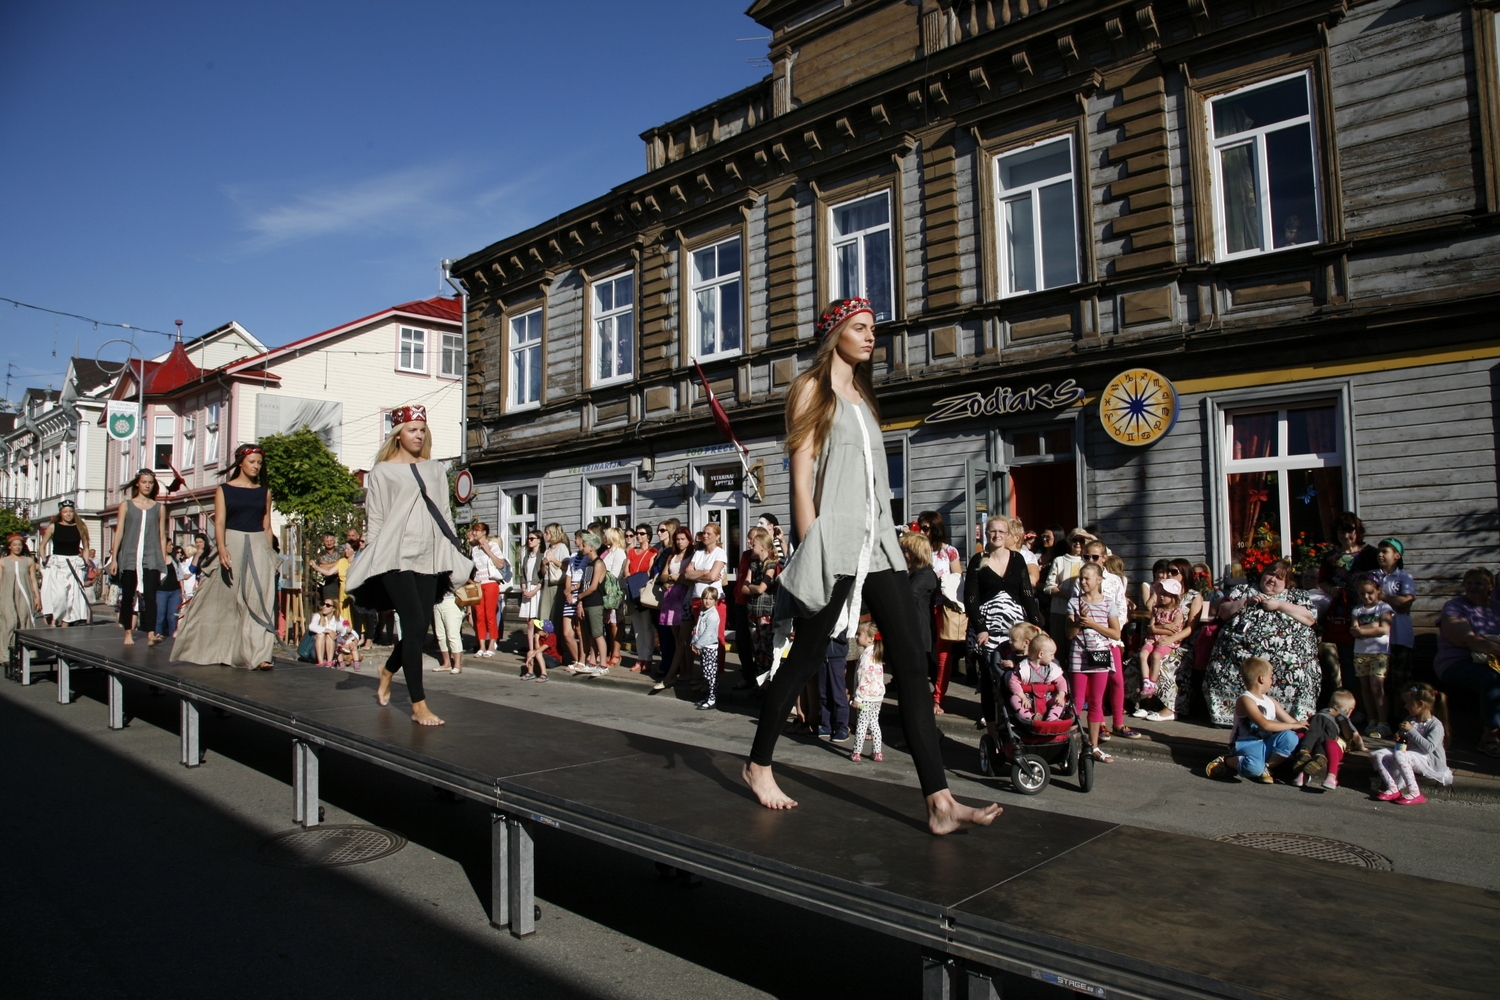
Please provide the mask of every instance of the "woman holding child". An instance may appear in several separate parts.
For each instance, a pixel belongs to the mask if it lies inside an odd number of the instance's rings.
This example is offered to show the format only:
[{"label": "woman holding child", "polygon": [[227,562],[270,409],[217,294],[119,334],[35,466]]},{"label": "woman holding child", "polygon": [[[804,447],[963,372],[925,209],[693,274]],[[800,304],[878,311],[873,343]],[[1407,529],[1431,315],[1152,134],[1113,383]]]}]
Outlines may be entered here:
[{"label": "woman holding child", "polygon": [[1307,591],[1288,588],[1294,570],[1286,560],[1277,560],[1262,573],[1257,587],[1247,583],[1233,588],[1219,606],[1220,626],[1207,672],[1205,695],[1215,725],[1234,725],[1234,707],[1244,689],[1241,667],[1247,658],[1259,655],[1271,663],[1274,679],[1270,692],[1292,717],[1303,720],[1315,711],[1322,680],[1313,625],[1317,616]]}]

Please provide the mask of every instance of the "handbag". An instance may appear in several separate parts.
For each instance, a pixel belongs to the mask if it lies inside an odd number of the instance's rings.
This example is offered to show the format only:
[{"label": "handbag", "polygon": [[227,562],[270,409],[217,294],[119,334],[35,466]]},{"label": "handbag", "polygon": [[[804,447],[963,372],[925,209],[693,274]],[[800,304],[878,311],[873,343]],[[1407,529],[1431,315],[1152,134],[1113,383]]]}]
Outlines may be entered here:
[{"label": "handbag", "polygon": [[939,639],[944,641],[957,642],[964,642],[967,637],[969,621],[966,613],[944,604],[940,609],[940,618]]},{"label": "handbag", "polygon": [[641,607],[655,609],[659,608],[662,594],[660,579],[652,578],[647,585],[642,588],[636,601]]},{"label": "handbag", "polygon": [[640,603],[641,594],[649,585],[652,579],[649,573],[642,571],[626,575],[625,588],[630,600]]},{"label": "handbag", "polygon": [[304,662],[315,662],[316,655],[315,638],[315,634],[309,631],[305,634],[298,647],[297,652],[298,660]]},{"label": "handbag", "polygon": [[1107,647],[1103,649],[1092,649],[1085,646],[1083,650],[1085,667],[1095,669],[1113,669],[1113,653],[1111,648]]},{"label": "handbag", "polygon": [[481,584],[473,580],[469,580],[460,586],[454,589],[455,603],[460,607],[466,608],[480,604],[483,596]]}]

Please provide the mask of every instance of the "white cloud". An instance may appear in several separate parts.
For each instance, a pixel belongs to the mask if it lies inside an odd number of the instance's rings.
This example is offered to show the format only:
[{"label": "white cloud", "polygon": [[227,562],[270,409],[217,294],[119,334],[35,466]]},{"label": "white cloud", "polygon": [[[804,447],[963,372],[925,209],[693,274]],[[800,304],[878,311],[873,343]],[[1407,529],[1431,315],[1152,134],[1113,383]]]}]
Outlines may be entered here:
[{"label": "white cloud", "polygon": [[244,194],[234,189],[227,190],[228,196],[246,210],[245,227],[250,234],[249,245],[255,249],[264,249],[309,239],[362,231],[401,231],[424,230],[451,223],[457,215],[454,190],[460,179],[457,171],[447,165],[410,168],[336,187],[326,187],[296,196],[287,202],[263,208],[246,207]]}]

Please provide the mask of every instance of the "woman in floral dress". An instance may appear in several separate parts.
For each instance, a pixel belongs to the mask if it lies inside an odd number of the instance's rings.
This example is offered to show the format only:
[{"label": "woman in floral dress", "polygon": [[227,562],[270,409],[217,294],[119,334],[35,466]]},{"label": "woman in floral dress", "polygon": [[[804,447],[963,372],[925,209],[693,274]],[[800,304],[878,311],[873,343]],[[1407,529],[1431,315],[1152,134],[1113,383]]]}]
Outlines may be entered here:
[{"label": "woman in floral dress", "polygon": [[1232,726],[1234,702],[1245,692],[1240,666],[1247,657],[1260,656],[1272,664],[1274,681],[1270,692],[1292,717],[1303,720],[1315,712],[1322,679],[1313,624],[1317,617],[1310,597],[1305,590],[1287,588],[1294,574],[1290,564],[1281,559],[1262,571],[1258,588],[1247,583],[1234,587],[1220,605],[1219,616],[1224,623],[1218,631],[1205,683],[1205,695],[1214,724]]}]

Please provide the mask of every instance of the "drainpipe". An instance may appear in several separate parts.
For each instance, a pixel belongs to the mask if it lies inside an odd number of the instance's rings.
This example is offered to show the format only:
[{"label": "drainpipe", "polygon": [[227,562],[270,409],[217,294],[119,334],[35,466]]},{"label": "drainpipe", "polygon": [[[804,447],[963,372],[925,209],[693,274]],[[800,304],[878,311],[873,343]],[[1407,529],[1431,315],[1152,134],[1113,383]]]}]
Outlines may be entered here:
[{"label": "drainpipe", "polygon": [[468,464],[467,419],[467,315],[468,291],[451,276],[450,270],[453,260],[444,258],[441,262],[443,278],[461,297],[462,350],[461,449],[460,468],[466,468]]}]

